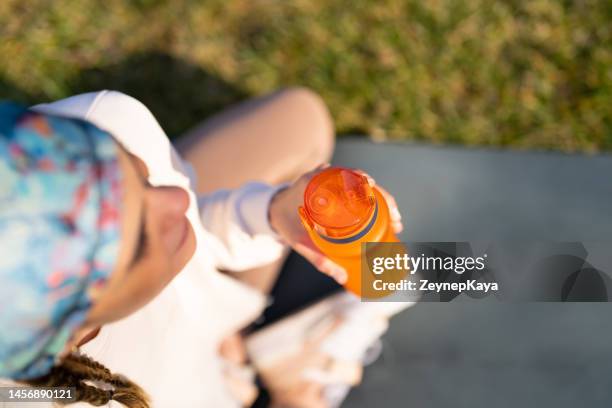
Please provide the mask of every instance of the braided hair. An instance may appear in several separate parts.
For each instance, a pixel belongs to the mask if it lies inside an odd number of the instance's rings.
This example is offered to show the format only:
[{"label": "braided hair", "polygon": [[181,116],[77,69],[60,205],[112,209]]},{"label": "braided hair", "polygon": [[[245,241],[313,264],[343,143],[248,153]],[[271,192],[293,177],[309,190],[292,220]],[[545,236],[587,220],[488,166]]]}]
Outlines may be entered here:
[{"label": "braided hair", "polygon": [[[85,355],[71,353],[58,364],[46,375],[33,379],[21,381],[35,387],[75,387],[75,400],[69,403],[80,402],[86,402],[94,406],[103,406],[113,399],[129,408],[149,408],[149,398],[142,388],[121,374],[113,374],[107,367]],[[103,388],[95,385],[101,383],[108,384]],[[57,400],[60,405],[64,405],[61,400]]]}]

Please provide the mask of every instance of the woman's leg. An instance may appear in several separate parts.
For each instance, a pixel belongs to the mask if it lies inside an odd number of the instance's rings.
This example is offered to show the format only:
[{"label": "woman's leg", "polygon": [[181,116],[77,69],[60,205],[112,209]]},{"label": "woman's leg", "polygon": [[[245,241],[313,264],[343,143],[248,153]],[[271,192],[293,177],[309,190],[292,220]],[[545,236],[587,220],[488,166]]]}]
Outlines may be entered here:
[{"label": "woman's leg", "polygon": [[273,184],[290,181],[320,164],[330,160],[334,146],[334,132],[332,119],[322,99],[315,93],[305,88],[290,88],[242,103],[210,118],[189,132],[179,140],[176,146],[180,154],[193,165],[198,177],[197,193],[206,193],[222,188],[235,188],[251,180],[258,180]]},{"label": "woman's leg", "polygon": [[[242,103],[206,120],[181,138],[176,145],[179,153],[194,166],[198,178],[197,193],[206,193],[222,188],[235,188],[251,180],[257,180],[272,184],[290,181],[320,164],[330,161],[334,146],[334,130],[331,116],[322,99],[316,93],[304,88],[291,88]],[[269,292],[285,259],[284,258],[272,264],[232,275],[264,292]]]}]

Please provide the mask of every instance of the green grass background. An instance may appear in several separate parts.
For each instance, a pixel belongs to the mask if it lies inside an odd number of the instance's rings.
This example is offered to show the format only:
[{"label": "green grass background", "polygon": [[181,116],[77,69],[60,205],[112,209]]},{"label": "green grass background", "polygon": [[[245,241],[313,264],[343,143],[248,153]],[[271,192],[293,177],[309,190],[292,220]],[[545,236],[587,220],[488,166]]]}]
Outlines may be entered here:
[{"label": "green grass background", "polygon": [[146,103],[171,135],[179,134],[203,118],[239,100],[291,85],[306,85],[321,94],[330,107],[340,133],[366,134],[377,140],[416,140],[437,143],[502,146],[592,152],[612,149],[612,4],[610,0],[561,1],[427,0],[365,0],[342,1],[320,0],[217,0],[199,1],[111,0],[95,2],[62,0],[1,0],[0,5],[0,96],[30,103],[57,99],[79,92],[105,88],[124,90]]}]

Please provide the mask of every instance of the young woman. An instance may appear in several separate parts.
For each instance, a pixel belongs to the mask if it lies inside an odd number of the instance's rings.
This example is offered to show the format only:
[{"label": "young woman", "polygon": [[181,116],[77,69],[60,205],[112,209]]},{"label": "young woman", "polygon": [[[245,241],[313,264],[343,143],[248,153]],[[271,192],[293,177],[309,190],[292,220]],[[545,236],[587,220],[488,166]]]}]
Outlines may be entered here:
[{"label": "young woman", "polygon": [[[39,386],[75,385],[78,399],[97,406],[117,401],[129,406],[182,407],[229,407],[241,405],[227,386],[226,364],[219,354],[219,345],[259,315],[266,301],[259,290],[269,288],[288,245],[303,255],[319,269],[342,282],[346,273],[312,247],[295,213],[313,168],[330,158],[333,147],[333,128],[327,111],[317,96],[305,89],[290,89],[251,101],[211,119],[186,137],[179,148],[192,166],[181,160],[152,114],[139,101],[118,92],[107,91],[85,94],[22,111],[13,107],[0,110],[0,181],[4,195],[0,193],[0,376]],[[250,287],[218,271],[243,271]],[[311,386],[301,388],[313,395]],[[322,403],[315,396],[311,405]]]}]

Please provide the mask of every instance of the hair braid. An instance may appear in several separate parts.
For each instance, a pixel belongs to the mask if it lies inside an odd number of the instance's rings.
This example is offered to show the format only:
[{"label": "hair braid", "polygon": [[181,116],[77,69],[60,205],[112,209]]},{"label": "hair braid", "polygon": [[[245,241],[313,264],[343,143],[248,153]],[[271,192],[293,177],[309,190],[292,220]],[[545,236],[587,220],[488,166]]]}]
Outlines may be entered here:
[{"label": "hair braid", "polygon": [[76,388],[75,396],[77,401],[87,402],[88,403],[95,406],[101,406],[107,404],[110,400],[114,399],[113,392],[109,390],[105,390],[92,386],[88,385],[83,382],[81,382]]},{"label": "hair braid", "polygon": [[[106,404],[111,400],[117,401],[130,408],[149,408],[148,397],[142,388],[121,374],[113,374],[107,367],[85,355],[70,354],[58,365],[52,368],[51,372],[45,376],[23,382],[32,386],[47,387],[76,387],[75,393],[76,401],[87,402],[95,406],[100,406]],[[100,381],[112,386],[115,390],[106,390],[90,384],[94,381]],[[56,401],[61,404],[61,401]]]},{"label": "hair braid", "polygon": [[74,355],[74,358],[68,361],[67,364],[74,364],[74,371],[77,372],[87,373],[88,378],[91,379],[103,381],[116,387],[137,389],[142,393],[144,393],[142,389],[136,384],[121,374],[112,374],[110,370],[107,367],[85,355],[81,354],[82,355]]}]

